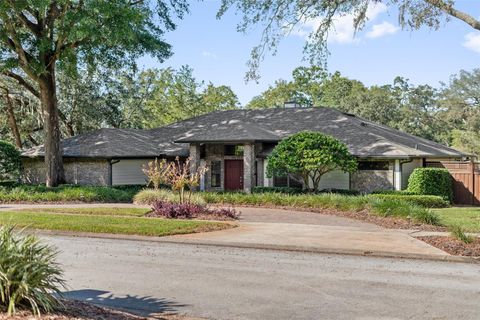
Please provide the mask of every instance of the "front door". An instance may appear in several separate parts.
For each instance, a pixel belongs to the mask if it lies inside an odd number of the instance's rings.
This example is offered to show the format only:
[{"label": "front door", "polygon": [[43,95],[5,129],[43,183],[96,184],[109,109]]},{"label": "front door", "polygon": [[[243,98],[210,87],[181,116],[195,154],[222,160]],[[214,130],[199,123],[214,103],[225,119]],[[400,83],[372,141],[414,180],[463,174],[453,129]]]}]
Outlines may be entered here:
[{"label": "front door", "polygon": [[232,191],[243,190],[243,160],[225,160],[225,190]]}]

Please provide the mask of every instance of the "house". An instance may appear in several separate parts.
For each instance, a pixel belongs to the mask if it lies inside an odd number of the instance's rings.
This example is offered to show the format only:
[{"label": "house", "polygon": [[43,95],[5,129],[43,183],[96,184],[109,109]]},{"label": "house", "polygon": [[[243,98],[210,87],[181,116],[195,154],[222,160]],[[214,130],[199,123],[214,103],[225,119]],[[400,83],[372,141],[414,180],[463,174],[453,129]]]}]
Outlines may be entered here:
[{"label": "house", "polygon": [[[254,186],[301,186],[300,182],[293,177],[280,177],[268,178],[265,173],[269,155],[277,143],[290,135],[304,130],[317,131],[333,136],[346,144],[349,150],[359,160],[359,170],[352,174],[336,171],[326,174],[322,179],[320,189],[350,189],[365,192],[381,189],[404,189],[414,168],[425,166],[427,162],[453,161],[465,159],[468,155],[443,145],[421,138],[330,108],[311,108],[238,109],[210,113],[151,130],[119,129],[103,129],[64,140],[63,146],[66,182],[77,184],[112,185],[145,184],[145,177],[141,169],[142,165],[155,158],[191,157],[193,168],[206,164],[209,169],[201,183],[201,190],[243,190],[249,193]],[[43,145],[24,151],[24,181],[30,183],[44,183]]]}]

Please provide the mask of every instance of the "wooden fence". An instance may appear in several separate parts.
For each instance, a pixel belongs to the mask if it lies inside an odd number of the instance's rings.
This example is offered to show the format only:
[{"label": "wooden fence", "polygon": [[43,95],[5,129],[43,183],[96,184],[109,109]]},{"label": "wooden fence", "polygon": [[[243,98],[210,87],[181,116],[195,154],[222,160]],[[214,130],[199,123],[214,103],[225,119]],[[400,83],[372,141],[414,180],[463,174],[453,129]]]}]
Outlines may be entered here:
[{"label": "wooden fence", "polygon": [[450,162],[426,162],[427,167],[435,167],[446,168],[450,173],[454,182],[454,200],[455,204],[464,205],[480,205],[480,164],[471,162],[459,162],[454,161]]}]

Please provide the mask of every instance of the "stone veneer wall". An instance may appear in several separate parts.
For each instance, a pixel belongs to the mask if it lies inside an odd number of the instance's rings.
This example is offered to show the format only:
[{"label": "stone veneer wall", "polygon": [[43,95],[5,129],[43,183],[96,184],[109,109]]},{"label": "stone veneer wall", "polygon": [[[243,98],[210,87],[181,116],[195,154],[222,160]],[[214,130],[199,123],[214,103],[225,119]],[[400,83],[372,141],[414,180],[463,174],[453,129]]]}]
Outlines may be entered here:
[{"label": "stone veneer wall", "polygon": [[[111,178],[110,163],[106,160],[64,159],[65,182],[69,184],[106,186],[110,184]],[[23,163],[22,182],[30,184],[38,184],[45,183],[45,168],[43,159],[24,159]]]},{"label": "stone veneer wall", "polygon": [[376,190],[394,190],[394,173],[393,162],[390,161],[389,170],[360,170],[352,174],[350,184],[350,189],[359,191],[363,193],[369,193]]}]

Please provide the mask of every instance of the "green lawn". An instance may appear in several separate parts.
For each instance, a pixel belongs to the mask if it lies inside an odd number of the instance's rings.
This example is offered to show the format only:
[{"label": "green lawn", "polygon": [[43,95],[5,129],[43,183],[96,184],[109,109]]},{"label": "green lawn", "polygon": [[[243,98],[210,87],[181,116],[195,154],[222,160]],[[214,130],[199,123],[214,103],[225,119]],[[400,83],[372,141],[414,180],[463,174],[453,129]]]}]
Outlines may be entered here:
[{"label": "green lawn", "polygon": [[435,209],[434,210],[440,217],[442,223],[448,226],[455,225],[459,225],[467,231],[472,232],[480,232],[480,207],[451,207],[453,208]]},{"label": "green lawn", "polygon": [[227,223],[189,220],[171,220],[155,218],[138,217],[139,212],[134,212],[130,216],[126,216],[122,209],[116,212],[123,212],[124,216],[120,215],[93,214],[90,209],[86,209],[87,214],[71,213],[54,213],[44,212],[49,209],[44,209],[40,211],[25,210],[0,212],[0,225],[7,224],[36,229],[102,233],[154,236],[164,236],[176,234],[182,234],[220,230],[232,227],[232,225]]},{"label": "green lawn", "polygon": [[143,216],[152,209],[146,208],[129,208],[107,207],[94,207],[92,208],[38,208],[22,210],[19,211],[38,212],[60,213],[69,214],[94,215],[99,215],[122,216],[128,216],[139,217]]}]

